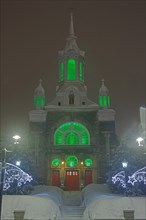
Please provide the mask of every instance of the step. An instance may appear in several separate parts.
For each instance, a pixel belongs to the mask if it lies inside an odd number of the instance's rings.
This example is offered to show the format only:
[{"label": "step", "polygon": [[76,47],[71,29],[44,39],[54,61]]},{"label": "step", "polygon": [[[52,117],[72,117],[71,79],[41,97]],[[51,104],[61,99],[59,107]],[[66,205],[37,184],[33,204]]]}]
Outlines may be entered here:
[{"label": "step", "polygon": [[73,219],[81,219],[83,216],[83,212],[84,214],[85,207],[75,206],[66,206],[62,207],[62,213],[64,217],[64,218]]}]

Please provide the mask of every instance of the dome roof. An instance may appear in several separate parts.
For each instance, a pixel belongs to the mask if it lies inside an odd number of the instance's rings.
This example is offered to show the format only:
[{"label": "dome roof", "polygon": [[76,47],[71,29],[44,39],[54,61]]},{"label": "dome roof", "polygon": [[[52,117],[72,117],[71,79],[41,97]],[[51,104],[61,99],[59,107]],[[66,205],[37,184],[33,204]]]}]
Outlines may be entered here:
[{"label": "dome roof", "polygon": [[43,87],[42,86],[42,81],[40,78],[40,81],[39,86],[35,89],[34,94],[34,96],[45,96],[45,91]]}]

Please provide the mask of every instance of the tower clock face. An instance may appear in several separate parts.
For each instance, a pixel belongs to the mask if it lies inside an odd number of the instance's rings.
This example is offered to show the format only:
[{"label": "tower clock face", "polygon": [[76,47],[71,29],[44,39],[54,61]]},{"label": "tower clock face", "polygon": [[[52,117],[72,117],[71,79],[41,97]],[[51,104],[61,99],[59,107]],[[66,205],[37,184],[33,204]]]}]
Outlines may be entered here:
[{"label": "tower clock face", "polygon": [[78,164],[78,160],[77,157],[70,155],[72,156],[68,156],[66,160],[68,166],[70,167],[74,167]]}]

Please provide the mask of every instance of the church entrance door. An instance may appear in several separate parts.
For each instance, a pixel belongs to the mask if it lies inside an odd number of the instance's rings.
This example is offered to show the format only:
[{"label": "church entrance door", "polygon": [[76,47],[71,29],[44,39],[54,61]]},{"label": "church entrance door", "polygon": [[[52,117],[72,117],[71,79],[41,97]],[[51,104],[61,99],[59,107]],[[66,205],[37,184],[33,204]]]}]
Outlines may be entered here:
[{"label": "church entrance door", "polygon": [[52,170],[52,186],[58,186],[59,188],[60,184],[60,174],[59,170]]},{"label": "church entrance door", "polygon": [[77,170],[67,170],[66,173],[66,191],[78,191],[79,189],[79,171]]},{"label": "church entrance door", "polygon": [[93,182],[92,175],[92,170],[85,170],[85,185],[91,184]]}]

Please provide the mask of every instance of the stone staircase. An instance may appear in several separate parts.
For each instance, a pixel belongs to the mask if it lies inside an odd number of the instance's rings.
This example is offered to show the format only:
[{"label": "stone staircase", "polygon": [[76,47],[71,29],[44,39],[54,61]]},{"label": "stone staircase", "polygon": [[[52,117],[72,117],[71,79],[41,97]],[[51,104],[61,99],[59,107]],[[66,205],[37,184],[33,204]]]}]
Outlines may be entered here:
[{"label": "stone staircase", "polygon": [[82,204],[82,197],[81,192],[64,192],[64,203],[61,209],[62,214],[62,218],[58,220],[90,220],[88,219],[84,219],[83,215],[85,208]]},{"label": "stone staircase", "polygon": [[68,220],[79,220],[83,219],[83,215],[85,208],[86,207],[80,206],[64,206],[62,212],[63,210],[63,218],[61,219]]}]

